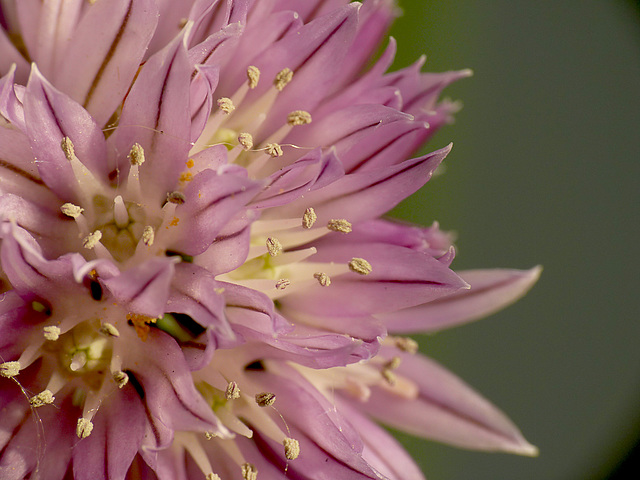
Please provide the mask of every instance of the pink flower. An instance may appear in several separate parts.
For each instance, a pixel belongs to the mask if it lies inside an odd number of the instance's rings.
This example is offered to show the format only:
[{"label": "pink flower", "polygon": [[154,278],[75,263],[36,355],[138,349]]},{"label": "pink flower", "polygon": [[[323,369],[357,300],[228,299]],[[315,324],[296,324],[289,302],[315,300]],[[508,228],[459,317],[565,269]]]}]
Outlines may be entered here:
[{"label": "pink flower", "polygon": [[401,225],[379,217],[427,182],[451,147],[407,160],[453,114],[453,104],[437,101],[442,89],[469,72],[420,73],[421,62],[398,72],[386,73],[396,49],[393,40],[372,68],[364,69],[392,19],[392,0],[374,0],[361,4],[342,1],[144,0],[52,1],[3,1],[0,13],[0,183],[0,477],[4,479],[245,478],[363,478],[422,479],[422,474],[396,441],[372,420],[377,420],[412,433],[467,448],[534,454],[535,450],[504,415],[450,373],[418,353],[415,341],[398,335],[433,331],[482,317],[516,300],[533,285],[540,271],[495,270],[455,273],[449,268],[455,254],[449,236],[438,229]]}]

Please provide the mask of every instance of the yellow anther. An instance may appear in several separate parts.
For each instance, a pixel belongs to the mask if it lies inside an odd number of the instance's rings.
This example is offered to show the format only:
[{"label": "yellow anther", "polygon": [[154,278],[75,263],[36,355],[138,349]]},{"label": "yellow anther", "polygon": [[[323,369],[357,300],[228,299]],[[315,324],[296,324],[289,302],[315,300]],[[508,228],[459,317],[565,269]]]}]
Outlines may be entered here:
[{"label": "yellow anther", "polygon": [[352,230],[352,224],[344,219],[332,219],[328,222],[327,227],[328,229],[335,232],[345,233],[350,233]]},{"label": "yellow anther", "polygon": [[252,148],[254,144],[252,135],[249,133],[244,132],[239,134],[237,138],[239,143],[243,148],[246,152]]},{"label": "yellow anther", "polygon": [[88,437],[91,433],[93,429],[93,425],[91,421],[87,419],[83,418],[79,418],[77,424],[76,435],[81,439]]},{"label": "yellow anther", "polygon": [[240,398],[240,390],[236,382],[230,381],[226,389],[225,396],[226,399],[229,400]]},{"label": "yellow anther", "polygon": [[283,444],[285,452],[285,458],[289,460],[294,460],[298,457],[300,453],[300,449],[299,442],[292,438],[287,438],[283,439]]},{"label": "yellow anther", "polygon": [[223,97],[217,100],[217,104],[221,111],[223,111],[225,114],[229,114],[234,111],[236,107],[234,105],[231,99],[226,97]]},{"label": "yellow anther", "polygon": [[285,68],[279,72],[276,76],[274,80],[274,86],[278,91],[282,91],[287,84],[292,80],[293,76],[293,72],[289,68]]},{"label": "yellow anther", "polygon": [[369,275],[372,271],[372,266],[366,259],[354,257],[348,264],[350,270],[361,275]]},{"label": "yellow anther", "polygon": [[253,66],[249,66],[247,70],[247,75],[249,87],[251,89],[255,89],[258,84],[260,76],[260,71],[257,67]]},{"label": "yellow anther", "polygon": [[313,208],[310,207],[306,209],[302,218],[302,227],[306,229],[310,229],[313,226],[317,219],[317,216]]},{"label": "yellow anther", "polygon": [[266,239],[266,245],[268,252],[270,256],[274,257],[281,253],[283,249],[283,247],[281,243],[276,238],[270,237]]},{"label": "yellow anther", "polygon": [[326,274],[322,272],[317,272],[319,273],[314,273],[314,277],[318,282],[321,286],[326,287],[330,285],[331,281],[330,277]]},{"label": "yellow anther", "polygon": [[287,119],[287,123],[292,126],[304,125],[312,123],[312,118],[309,112],[302,110],[296,110],[288,114]]},{"label": "yellow anther", "polygon": [[255,395],[255,400],[257,404],[261,407],[263,407],[270,406],[274,404],[276,399],[276,395],[272,393],[268,392],[262,392]]},{"label": "yellow anther", "polygon": [[132,147],[128,155],[131,165],[135,165],[140,166],[145,162],[145,156],[143,148],[139,143],[135,143]]},{"label": "yellow anther", "polygon": [[283,155],[283,151],[279,144],[275,143],[268,143],[266,146],[266,150],[268,154],[272,157],[279,157]]}]

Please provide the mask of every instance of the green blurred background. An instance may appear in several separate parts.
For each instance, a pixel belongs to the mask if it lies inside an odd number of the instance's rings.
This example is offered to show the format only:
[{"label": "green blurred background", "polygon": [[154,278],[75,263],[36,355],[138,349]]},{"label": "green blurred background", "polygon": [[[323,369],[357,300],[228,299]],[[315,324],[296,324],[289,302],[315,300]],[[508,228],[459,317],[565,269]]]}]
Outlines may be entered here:
[{"label": "green blurred background", "polygon": [[535,459],[463,451],[401,435],[430,480],[593,480],[607,478],[635,444],[640,424],[640,348],[638,251],[640,131],[640,28],[638,4],[624,1],[566,0],[421,1],[399,0],[404,12],[392,31],[400,46],[395,68],[404,67],[426,52],[428,71],[472,68],[476,75],[449,88],[445,94],[464,103],[455,125],[442,130],[429,147],[438,148],[454,140],[454,150],[445,162],[447,170],[394,212],[400,217],[426,225],[435,219],[458,234],[455,268],[510,267],[527,268],[540,263],[545,267],[541,280],[525,300],[486,320],[420,339],[423,351],[443,363],[505,411],[542,453]]}]

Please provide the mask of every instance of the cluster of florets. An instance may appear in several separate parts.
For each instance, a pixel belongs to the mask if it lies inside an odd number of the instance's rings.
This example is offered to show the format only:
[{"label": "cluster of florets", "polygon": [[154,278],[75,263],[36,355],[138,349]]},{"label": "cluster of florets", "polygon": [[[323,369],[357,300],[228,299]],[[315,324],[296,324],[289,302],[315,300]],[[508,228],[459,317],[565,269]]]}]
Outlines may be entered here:
[{"label": "cluster of florets", "polygon": [[434,331],[478,318],[506,305],[524,293],[537,278],[538,270],[453,272],[451,238],[437,227],[417,228],[378,218],[428,181],[451,147],[407,160],[453,114],[456,104],[437,100],[443,88],[470,72],[420,73],[423,61],[396,73],[386,73],[396,51],[393,40],[371,69],[365,70],[393,16],[393,1],[307,1],[293,7],[288,1],[206,0],[171,2],[148,0],[102,0],[95,2],[3,2],[0,11],[0,187],[0,478],[163,478],[273,478],[423,478],[405,452],[373,419],[431,438],[466,447],[531,454],[535,450],[502,414],[445,370],[417,353],[418,345],[406,333]]}]

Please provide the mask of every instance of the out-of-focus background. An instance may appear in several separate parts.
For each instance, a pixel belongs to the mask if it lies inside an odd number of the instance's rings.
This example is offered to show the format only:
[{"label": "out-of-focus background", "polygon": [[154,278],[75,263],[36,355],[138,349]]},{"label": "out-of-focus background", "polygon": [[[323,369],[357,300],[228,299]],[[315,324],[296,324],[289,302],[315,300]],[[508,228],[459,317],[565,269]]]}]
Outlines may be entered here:
[{"label": "out-of-focus background", "polygon": [[425,441],[413,442],[401,435],[430,480],[601,480],[609,477],[636,442],[640,425],[639,219],[640,135],[640,8],[632,1],[569,0],[555,1],[504,0],[476,1],[399,0],[405,12],[391,32],[398,40],[400,53],[394,68],[408,65],[422,53],[427,53],[426,71],[472,68],[476,75],[449,88],[445,94],[464,103],[455,125],[443,129],[428,147],[439,148],[454,140],[454,149],[446,161],[446,173],[430,180],[428,186],[395,211],[400,217],[426,225],[436,218],[444,229],[458,232],[456,269],[491,267],[528,268],[539,263],[545,267],[540,283],[521,302],[488,319],[421,339],[421,349],[454,371],[506,412],[541,451],[537,459],[462,451]]}]

